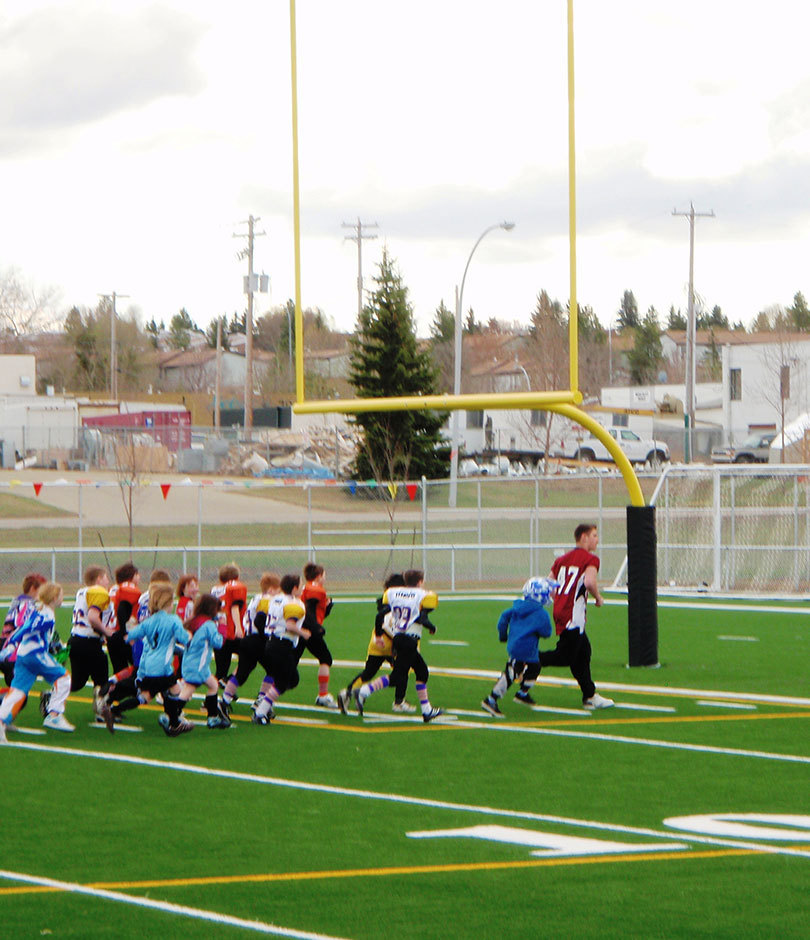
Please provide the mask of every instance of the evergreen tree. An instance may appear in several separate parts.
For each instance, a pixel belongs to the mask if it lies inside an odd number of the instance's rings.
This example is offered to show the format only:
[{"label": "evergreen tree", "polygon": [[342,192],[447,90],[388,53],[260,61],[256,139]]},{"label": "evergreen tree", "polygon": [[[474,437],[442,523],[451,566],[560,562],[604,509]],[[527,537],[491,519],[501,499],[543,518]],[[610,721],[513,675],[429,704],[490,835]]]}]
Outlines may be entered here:
[{"label": "evergreen tree", "polygon": [[686,316],[682,313],[680,309],[676,310],[674,306],[671,306],[668,317],[667,325],[667,329],[675,331],[681,331],[685,332],[687,329],[687,323]]},{"label": "evergreen tree", "polygon": [[476,321],[473,309],[470,308],[464,322],[463,333],[466,335],[471,335],[480,334],[482,331],[482,327],[480,323]]},{"label": "evergreen tree", "polygon": [[792,306],[788,307],[786,311],[790,318],[795,329],[800,332],[810,332],[810,309],[801,291],[794,295]]},{"label": "evergreen tree", "polygon": [[207,345],[212,348],[216,348],[217,344],[217,323],[220,323],[220,342],[222,350],[229,350],[228,333],[228,324],[226,315],[221,316],[213,319],[210,323],[205,333]]},{"label": "evergreen tree", "polygon": [[187,349],[190,343],[190,333],[198,331],[196,325],[184,307],[179,312],[172,317],[169,328],[170,334],[169,342],[173,349]]},{"label": "evergreen tree", "polygon": [[662,346],[660,336],[661,331],[656,310],[651,305],[644,319],[635,329],[635,340],[634,347],[627,354],[631,380],[632,384],[643,385],[655,381],[658,369],[663,359]]},{"label": "evergreen tree", "polygon": [[632,290],[625,290],[623,294],[619,310],[617,312],[618,327],[619,331],[626,329],[634,329],[640,325],[637,303]]},{"label": "evergreen tree", "polygon": [[[359,318],[351,345],[350,379],[358,398],[397,397],[436,394],[436,371],[428,352],[419,350],[408,292],[388,253],[384,251],[374,282],[376,286]],[[440,430],[446,415],[430,411],[361,412],[353,419],[362,431],[362,444],[355,459],[354,474],[361,479],[371,478],[380,482],[446,476],[448,468],[447,448],[440,450]]]},{"label": "evergreen tree", "polygon": [[434,344],[453,342],[455,335],[455,316],[453,312],[447,308],[442,298],[439,305],[436,309],[430,329],[431,334],[431,338]]}]

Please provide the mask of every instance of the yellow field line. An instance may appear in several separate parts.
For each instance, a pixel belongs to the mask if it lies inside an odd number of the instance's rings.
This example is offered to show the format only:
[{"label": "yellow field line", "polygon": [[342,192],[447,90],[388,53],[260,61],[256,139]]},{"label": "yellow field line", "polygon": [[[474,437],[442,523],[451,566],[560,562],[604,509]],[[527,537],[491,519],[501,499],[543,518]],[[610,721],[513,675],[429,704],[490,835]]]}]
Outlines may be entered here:
[{"label": "yellow field line", "polygon": [[[515,727],[538,728],[560,728],[571,727],[588,728],[620,725],[624,726],[726,722],[761,720],[804,719],[810,718],[810,709],[793,712],[770,713],[717,714],[686,716],[665,716],[580,718],[512,723]],[[325,729],[367,734],[398,732],[412,732],[421,730],[423,726],[417,723],[382,722],[373,726],[358,721],[346,724],[329,722],[321,724],[302,724],[298,722],[287,722],[280,716],[273,723],[317,730]],[[435,723],[432,727],[447,730],[464,728],[465,723],[458,724],[454,723]],[[251,717],[232,714],[231,721],[242,723],[251,723]],[[161,711],[161,705],[140,705],[137,711]],[[90,699],[73,696],[73,701],[90,703]],[[499,727],[509,727],[511,723],[507,722]],[[486,717],[482,711],[481,720],[486,721]]]},{"label": "yellow field line", "polygon": [[[235,884],[296,882],[345,878],[382,877],[397,877],[405,875],[470,872],[487,872],[507,870],[598,864],[614,862],[629,862],[719,858],[761,854],[752,849],[720,849],[684,852],[635,853],[579,857],[553,858],[513,861],[407,866],[376,868],[273,873],[249,875],[213,876],[192,878],[113,882],[96,882],[85,884],[88,888],[108,890],[131,890],[170,887],[188,887]],[[29,886],[0,888],[0,896],[58,892],[57,888]]]}]

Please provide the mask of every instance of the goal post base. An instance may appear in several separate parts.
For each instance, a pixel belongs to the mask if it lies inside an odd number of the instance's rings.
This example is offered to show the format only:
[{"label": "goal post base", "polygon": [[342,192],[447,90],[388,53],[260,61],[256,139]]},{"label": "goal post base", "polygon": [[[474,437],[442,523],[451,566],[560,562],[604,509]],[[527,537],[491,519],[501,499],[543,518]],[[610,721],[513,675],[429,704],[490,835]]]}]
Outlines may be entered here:
[{"label": "goal post base", "polygon": [[629,667],[658,666],[657,571],[657,545],[654,506],[628,506],[626,510],[627,549],[628,629]]}]

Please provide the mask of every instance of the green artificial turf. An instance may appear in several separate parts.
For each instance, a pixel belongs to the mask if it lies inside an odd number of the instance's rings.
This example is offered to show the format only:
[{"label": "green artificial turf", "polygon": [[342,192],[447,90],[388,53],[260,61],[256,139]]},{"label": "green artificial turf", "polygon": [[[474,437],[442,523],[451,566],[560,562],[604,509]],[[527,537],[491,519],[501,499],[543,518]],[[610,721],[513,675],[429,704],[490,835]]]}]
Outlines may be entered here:
[{"label": "green artificial turf", "polygon": [[[671,840],[633,830],[672,834],[662,822],[668,817],[699,814],[807,814],[810,771],[808,629],[804,612],[659,606],[659,669],[627,670],[626,610],[621,600],[589,611],[594,679],[607,696],[651,711],[618,707],[590,714],[579,711],[580,697],[566,670],[546,670],[533,694],[541,705],[558,711],[531,711],[505,696],[503,723],[490,718],[478,707],[506,658],[494,625],[507,600],[442,600],[433,618],[440,631],[423,641],[432,703],[459,711],[458,721],[426,726],[417,720],[378,721],[390,715],[390,689],[369,698],[366,720],[313,709],[317,670],[305,656],[299,687],[284,698],[276,722],[264,728],[249,724],[249,706],[261,676],[252,677],[230,731],[196,730],[171,740],[157,726],[158,706],[132,712],[127,724],[143,728],[139,734],[92,729],[90,688],[70,698],[66,714],[78,725],[75,735],[8,735],[14,746],[0,750],[3,869],[87,885],[327,936],[365,938],[598,937],[805,937],[809,843],[767,842],[805,852],[796,856],[681,838],[686,850],[665,851]],[[250,936],[248,930],[59,891],[29,893],[7,878],[0,881],[0,924],[8,937]],[[538,833],[627,843],[627,851],[599,856],[535,858],[527,845],[460,837],[417,839],[407,833],[494,825]],[[330,686],[335,693],[364,659],[373,620],[374,602],[337,599],[326,636],[336,660]],[[32,730],[41,727],[35,694],[17,723]],[[661,845],[649,856],[629,851],[638,842]],[[186,711],[202,721],[197,699]],[[59,614],[65,635],[68,610]]]}]

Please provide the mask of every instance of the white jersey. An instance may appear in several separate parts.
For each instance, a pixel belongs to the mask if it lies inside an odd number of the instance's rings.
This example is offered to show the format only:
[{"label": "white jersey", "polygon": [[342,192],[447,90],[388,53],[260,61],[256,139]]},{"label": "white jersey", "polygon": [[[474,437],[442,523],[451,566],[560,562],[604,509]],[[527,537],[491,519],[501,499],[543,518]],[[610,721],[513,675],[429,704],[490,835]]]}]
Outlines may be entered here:
[{"label": "white jersey", "polygon": [[303,624],[305,613],[305,609],[301,601],[291,595],[285,595],[280,593],[271,597],[267,617],[266,635],[291,642],[295,648],[301,638],[298,634],[292,633],[287,630],[287,620],[294,619],[300,628]]},{"label": "white jersey", "polygon": [[143,622],[149,615],[149,592],[148,589],[140,595],[138,602],[136,614],[136,619],[137,623]]},{"label": "white jersey", "polygon": [[255,634],[259,632],[255,625],[256,615],[261,611],[267,615],[264,632],[268,637],[271,633],[270,622],[276,614],[271,615],[271,608],[281,603],[282,594],[276,594],[257,594],[249,601],[242,620],[242,625],[246,636]]},{"label": "white jersey", "polygon": [[429,593],[421,588],[413,587],[391,587],[386,590],[383,596],[383,603],[390,607],[392,620],[391,625],[392,637],[403,633],[420,639],[422,633],[422,624],[417,622],[420,613],[422,602]]},{"label": "white jersey", "polygon": [[90,624],[88,615],[91,607],[97,607],[101,614],[102,623],[107,626],[114,615],[114,610],[107,590],[99,585],[81,587],[77,592],[73,610],[71,634],[76,636],[94,638],[99,638],[99,635]]}]

